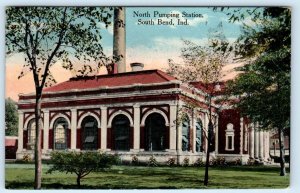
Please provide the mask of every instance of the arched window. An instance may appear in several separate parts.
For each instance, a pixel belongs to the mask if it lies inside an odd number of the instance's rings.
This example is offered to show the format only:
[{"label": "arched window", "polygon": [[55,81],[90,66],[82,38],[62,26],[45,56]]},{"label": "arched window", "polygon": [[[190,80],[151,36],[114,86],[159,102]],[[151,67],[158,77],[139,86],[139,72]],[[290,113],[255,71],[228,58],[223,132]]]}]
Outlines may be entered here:
[{"label": "arched window", "polygon": [[124,114],[120,114],[115,117],[114,118],[112,122],[112,127],[114,135],[113,141],[115,150],[126,150],[126,151],[130,149],[130,122],[127,116],[123,115]]},{"label": "arched window", "polygon": [[35,145],[36,133],[36,128],[35,119],[32,119],[28,124],[28,128],[27,126],[28,132],[28,141],[27,148],[30,149],[34,149]]},{"label": "arched window", "polygon": [[190,137],[190,121],[187,115],[186,114],[183,118],[182,123],[182,151],[189,151]]},{"label": "arched window", "polygon": [[60,117],[60,118],[57,119],[54,124],[54,149],[60,150],[68,148],[67,147],[67,129],[69,128],[68,123],[65,118]]},{"label": "arched window", "polygon": [[165,120],[163,116],[161,114],[157,113],[152,113],[146,118],[145,125],[145,133],[146,131],[145,140],[145,150],[148,151],[158,151],[165,150],[165,137],[166,131]]},{"label": "arched window", "polygon": [[199,118],[196,123],[196,152],[201,152],[202,150],[202,135],[203,125],[201,120]]},{"label": "arched window", "polygon": [[82,142],[82,149],[85,150],[94,150],[98,149],[98,123],[96,119],[92,116],[88,116],[84,118],[82,122],[81,127],[83,129]]},{"label": "arched window", "polygon": [[226,135],[226,139],[225,150],[229,151],[233,151],[234,149],[234,131],[233,127],[234,127],[232,123],[228,123],[227,125],[227,129],[225,130],[226,134],[224,135]]}]

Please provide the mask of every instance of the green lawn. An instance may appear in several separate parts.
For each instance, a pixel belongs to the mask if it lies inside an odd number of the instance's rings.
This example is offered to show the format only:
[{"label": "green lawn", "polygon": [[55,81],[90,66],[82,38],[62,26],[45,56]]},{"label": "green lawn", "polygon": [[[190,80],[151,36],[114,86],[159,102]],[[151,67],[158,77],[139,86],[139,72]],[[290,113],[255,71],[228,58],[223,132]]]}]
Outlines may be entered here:
[{"label": "green lawn", "polygon": [[[202,167],[198,168],[194,167],[144,167],[140,166],[136,167],[132,166],[115,166],[110,170],[99,173],[92,173],[84,178],[81,183],[83,189],[183,189],[201,189],[206,188],[203,186],[204,168]],[[209,184],[208,188],[285,188],[289,187],[289,175],[282,177],[279,176],[279,167],[260,166],[258,167],[243,166],[237,167],[215,168],[210,168],[209,173]],[[5,179],[6,188],[13,189],[33,189],[34,169],[33,165],[15,164],[6,164]],[[47,189],[76,189],[76,176],[72,174],[66,174],[57,172],[52,174],[46,174],[47,169],[47,165],[44,165],[43,172],[42,188]]]}]

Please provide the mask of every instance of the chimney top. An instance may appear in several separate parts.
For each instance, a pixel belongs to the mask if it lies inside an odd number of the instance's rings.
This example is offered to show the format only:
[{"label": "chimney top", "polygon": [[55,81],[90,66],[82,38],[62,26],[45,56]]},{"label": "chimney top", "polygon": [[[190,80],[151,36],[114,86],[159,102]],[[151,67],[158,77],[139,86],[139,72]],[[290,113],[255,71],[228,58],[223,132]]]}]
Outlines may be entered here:
[{"label": "chimney top", "polygon": [[135,62],[137,63],[131,63],[130,65],[132,69],[133,72],[138,71],[142,71],[144,66],[144,64],[143,63],[139,63]]}]

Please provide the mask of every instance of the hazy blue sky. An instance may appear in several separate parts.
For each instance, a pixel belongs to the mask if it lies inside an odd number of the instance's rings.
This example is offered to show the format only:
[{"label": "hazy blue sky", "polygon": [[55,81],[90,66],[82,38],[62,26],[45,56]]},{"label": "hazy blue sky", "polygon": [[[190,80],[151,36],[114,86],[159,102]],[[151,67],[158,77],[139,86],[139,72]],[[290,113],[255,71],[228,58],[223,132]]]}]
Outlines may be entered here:
[{"label": "hazy blue sky", "polygon": [[[165,70],[168,66],[168,59],[172,59],[176,62],[180,62],[180,50],[183,46],[182,39],[187,39],[202,45],[206,43],[209,33],[209,29],[217,27],[220,22],[222,22],[224,34],[231,43],[240,35],[241,22],[231,23],[228,22],[228,16],[223,12],[214,12],[212,8],[202,7],[126,7],[126,57],[127,71],[130,71],[130,63],[135,62],[139,62],[144,63],[146,69],[158,69]],[[32,92],[34,89],[31,72],[19,80],[17,78],[24,63],[24,56],[19,54],[10,57],[6,57],[6,95],[11,97],[17,100],[18,93],[25,93]],[[112,56],[113,34],[113,30],[112,26],[105,29],[103,24],[99,25],[104,27],[101,31],[104,51],[108,56]],[[70,71],[65,71],[58,62],[50,70],[57,82],[67,81],[72,76]],[[167,21],[173,20],[174,25],[157,25],[158,19]],[[153,20],[154,25],[139,25],[139,19],[146,21]],[[186,20],[189,25],[176,25],[179,18],[182,22]],[[178,18],[168,18],[163,16],[170,14],[178,14]],[[136,17],[134,13],[145,14],[148,12],[148,17]],[[184,17],[183,13],[191,14],[202,17]],[[254,25],[249,18],[245,18],[245,22],[251,25]],[[230,71],[236,64],[226,66]],[[154,17],[154,12],[164,14],[166,14]],[[104,66],[99,73],[106,73]],[[225,69],[226,74],[228,69]]]},{"label": "hazy blue sky", "polygon": [[[240,34],[241,22],[229,23],[228,20],[228,16],[223,12],[215,12],[212,8],[202,7],[126,7],[126,50],[127,56],[126,60],[128,69],[131,62],[140,62],[144,63],[146,69],[159,68],[163,68],[167,67],[167,60],[170,59],[179,60],[180,50],[182,46],[182,39],[188,39],[199,44],[205,44],[209,33],[209,29],[217,27],[220,22],[222,22],[224,33],[227,39],[232,43]],[[161,19],[169,22],[171,18],[154,16],[154,11],[161,14],[179,14],[179,19],[183,20],[187,19],[189,25],[177,25],[177,17],[172,17],[174,25],[157,25],[157,20]],[[112,26],[103,31],[103,40],[105,51],[109,56],[112,52]],[[153,20],[155,25],[138,25],[139,18],[143,21]],[[201,14],[203,17],[182,17],[184,12],[190,14]],[[133,13],[138,13],[142,14],[148,12],[151,17],[138,17]],[[244,21],[251,25],[253,23],[249,17]]]}]

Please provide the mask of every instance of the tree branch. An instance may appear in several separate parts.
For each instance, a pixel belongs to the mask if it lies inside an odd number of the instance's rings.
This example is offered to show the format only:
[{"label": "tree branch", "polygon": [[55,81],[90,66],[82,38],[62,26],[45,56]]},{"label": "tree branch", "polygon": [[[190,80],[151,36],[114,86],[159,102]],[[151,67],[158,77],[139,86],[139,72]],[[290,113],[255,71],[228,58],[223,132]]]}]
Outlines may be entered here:
[{"label": "tree branch", "polygon": [[45,82],[47,78],[49,68],[50,64],[51,63],[53,58],[57,52],[61,45],[64,34],[66,31],[66,27],[64,26],[66,21],[66,18],[67,14],[66,16],[67,10],[68,9],[66,6],[63,14],[62,22],[63,20],[62,25],[63,25],[59,34],[59,38],[56,46],[51,54],[47,60],[47,61],[44,71],[41,84],[40,86],[42,91],[42,89],[43,89]]}]

